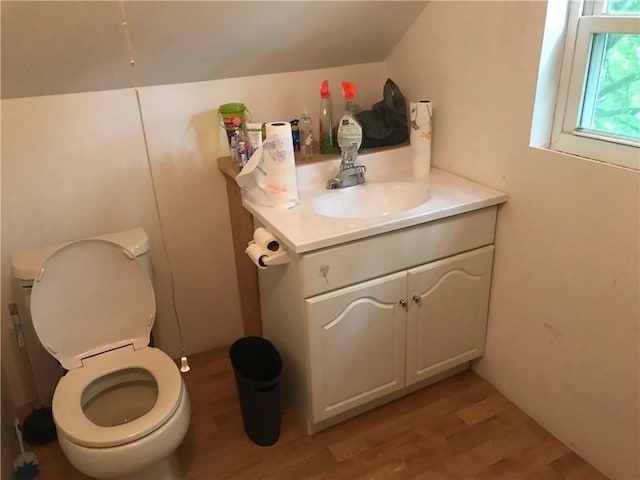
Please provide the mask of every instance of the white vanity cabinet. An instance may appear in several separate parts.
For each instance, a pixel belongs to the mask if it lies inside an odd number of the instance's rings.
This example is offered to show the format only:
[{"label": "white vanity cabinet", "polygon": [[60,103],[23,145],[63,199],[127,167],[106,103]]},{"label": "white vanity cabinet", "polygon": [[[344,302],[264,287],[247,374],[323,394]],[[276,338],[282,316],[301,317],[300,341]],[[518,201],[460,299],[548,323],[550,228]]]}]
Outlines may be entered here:
[{"label": "white vanity cabinet", "polygon": [[353,286],[340,289],[305,300],[308,338],[312,415],[313,423],[321,421],[457,366],[483,355],[493,253],[493,246],[487,246]]},{"label": "white vanity cabinet", "polygon": [[283,357],[282,383],[288,402],[305,422],[309,434],[467,368],[469,361],[483,354],[489,295],[497,205],[472,211],[318,250],[297,254],[290,252],[291,263],[260,271],[260,293],[264,336],[272,341]]}]

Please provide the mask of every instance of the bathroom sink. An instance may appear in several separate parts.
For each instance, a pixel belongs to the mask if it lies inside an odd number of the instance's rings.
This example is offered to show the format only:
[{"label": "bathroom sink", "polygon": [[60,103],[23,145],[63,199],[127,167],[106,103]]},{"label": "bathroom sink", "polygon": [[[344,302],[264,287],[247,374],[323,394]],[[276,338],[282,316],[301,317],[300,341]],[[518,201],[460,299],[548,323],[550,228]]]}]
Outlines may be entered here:
[{"label": "bathroom sink", "polygon": [[314,202],[313,207],[316,213],[323,216],[337,218],[362,218],[379,217],[412,209],[427,202],[430,196],[427,184],[416,182],[388,182],[386,183],[375,183],[359,185],[341,190],[331,191]]}]

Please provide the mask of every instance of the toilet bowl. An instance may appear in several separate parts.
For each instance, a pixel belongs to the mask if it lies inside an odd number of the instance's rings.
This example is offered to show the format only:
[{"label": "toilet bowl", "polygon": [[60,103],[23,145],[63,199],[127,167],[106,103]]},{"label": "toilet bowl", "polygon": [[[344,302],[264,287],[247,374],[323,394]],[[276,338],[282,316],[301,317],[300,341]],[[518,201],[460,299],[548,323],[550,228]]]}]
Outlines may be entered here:
[{"label": "toilet bowl", "polygon": [[31,295],[31,316],[35,331],[42,344],[68,371],[57,384],[52,401],[52,409],[60,446],[71,463],[81,472],[97,479],[176,480],[181,478],[175,451],[186,435],[190,418],[189,396],[177,366],[164,352],[148,345],[155,316],[155,298],[150,278],[132,250],[111,241],[100,239],[89,239],[70,243],[55,251],[44,263],[33,283]]}]

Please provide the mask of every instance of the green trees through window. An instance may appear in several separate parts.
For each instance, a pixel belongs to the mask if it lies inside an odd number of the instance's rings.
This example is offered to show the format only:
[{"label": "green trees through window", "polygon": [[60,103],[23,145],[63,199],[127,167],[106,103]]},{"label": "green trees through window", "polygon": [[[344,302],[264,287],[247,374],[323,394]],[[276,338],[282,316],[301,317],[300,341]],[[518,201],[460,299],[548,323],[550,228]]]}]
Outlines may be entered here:
[{"label": "green trees through window", "polygon": [[[640,35],[631,34],[598,33],[593,35],[591,52],[579,124],[580,128],[597,131],[618,136],[640,139]],[[636,15],[640,13],[640,0],[617,0],[607,2],[605,14],[610,15]]]}]

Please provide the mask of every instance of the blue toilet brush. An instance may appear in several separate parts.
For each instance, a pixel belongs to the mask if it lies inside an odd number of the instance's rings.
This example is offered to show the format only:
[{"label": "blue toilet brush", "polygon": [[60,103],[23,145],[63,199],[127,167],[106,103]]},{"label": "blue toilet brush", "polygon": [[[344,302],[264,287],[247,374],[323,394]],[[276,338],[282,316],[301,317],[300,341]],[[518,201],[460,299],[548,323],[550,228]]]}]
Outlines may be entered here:
[{"label": "blue toilet brush", "polygon": [[25,452],[24,448],[21,428],[19,419],[17,417],[14,422],[15,433],[18,439],[19,447],[21,452],[16,458],[13,463],[14,469],[14,480],[28,480],[37,476],[38,472],[38,460],[36,455],[32,452]]}]

